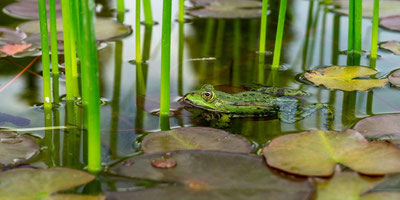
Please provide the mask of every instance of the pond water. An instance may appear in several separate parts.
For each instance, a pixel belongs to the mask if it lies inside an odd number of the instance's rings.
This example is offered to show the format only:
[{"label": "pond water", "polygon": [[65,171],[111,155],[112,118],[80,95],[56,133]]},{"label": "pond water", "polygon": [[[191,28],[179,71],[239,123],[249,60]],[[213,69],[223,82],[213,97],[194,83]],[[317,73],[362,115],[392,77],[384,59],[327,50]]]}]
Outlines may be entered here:
[{"label": "pond water", "polygon": [[[330,105],[335,115],[333,130],[341,130],[350,128],[359,120],[365,117],[380,114],[400,112],[400,95],[399,90],[389,85],[364,92],[346,92],[318,87],[301,80],[299,75],[307,71],[330,65],[346,65],[347,56],[341,52],[347,49],[348,17],[330,11],[331,7],[314,0],[289,0],[281,60],[282,68],[275,73],[271,72],[272,55],[266,56],[266,65],[258,65],[258,45],[260,19],[195,19],[190,16],[186,24],[172,23],[171,66],[171,106],[180,112],[169,119],[171,128],[180,127],[210,125],[194,118],[177,103],[178,99],[186,93],[198,89],[204,84],[210,84],[229,91],[234,87],[249,86],[256,84],[300,89],[312,94],[304,100],[308,103],[325,103]],[[161,24],[150,27],[142,26],[142,40],[143,54],[150,59],[139,68],[130,61],[135,59],[135,45],[134,34],[114,42],[107,42],[107,46],[99,51],[101,96],[105,102],[101,110],[102,161],[106,166],[128,156],[141,154],[140,143],[146,134],[160,130],[158,116],[151,113],[159,108],[161,52]],[[0,118],[1,127],[17,128],[35,128],[45,126],[44,111],[35,105],[42,102],[42,89],[41,66],[40,58],[37,62],[1,92],[0,105],[0,112],[32,120],[28,126],[22,126]],[[42,152],[32,165],[41,167],[50,166],[61,166],[84,169],[86,161],[84,130],[72,131],[62,129],[53,131],[21,131],[41,138]],[[307,130],[324,128],[323,113],[318,112],[310,117],[293,124],[286,124],[277,119],[236,118],[231,124],[221,128],[233,134],[244,136],[254,145],[253,152],[260,155],[261,149],[277,136]],[[15,58],[0,58],[0,87],[3,87],[19,73],[35,57]],[[376,77],[385,77],[394,70],[400,68],[400,57],[383,50],[377,50],[380,57],[377,61],[376,68],[379,72]],[[273,51],[279,7],[279,1],[271,1],[271,11],[268,18],[267,51]],[[362,22],[363,28],[362,46],[366,53],[362,55],[361,62],[363,66],[370,66],[368,54],[370,48],[372,20],[364,18]],[[114,1],[99,0],[97,5],[98,15],[104,17],[115,17],[113,10],[116,6]],[[53,126],[64,126],[67,113],[67,105],[63,104],[52,115]],[[0,13],[0,26],[15,27],[24,22]],[[380,28],[379,33],[379,42],[398,39],[400,34]],[[124,24],[134,25],[134,2],[128,1]],[[158,22],[162,22],[162,3],[158,0],[152,0],[154,19]],[[173,18],[177,19],[178,9],[177,1],[173,1]],[[60,93],[65,95],[65,81],[61,80]],[[0,8],[14,1],[4,0],[0,4]],[[179,45],[179,41],[183,42],[183,49]]]}]

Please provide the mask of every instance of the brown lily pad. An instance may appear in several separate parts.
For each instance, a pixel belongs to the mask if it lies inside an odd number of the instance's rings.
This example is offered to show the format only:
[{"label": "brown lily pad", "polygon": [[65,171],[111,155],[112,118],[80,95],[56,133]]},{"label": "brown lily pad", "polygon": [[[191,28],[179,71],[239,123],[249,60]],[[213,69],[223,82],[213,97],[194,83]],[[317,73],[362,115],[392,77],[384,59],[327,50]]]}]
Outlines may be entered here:
[{"label": "brown lily pad", "polygon": [[398,87],[400,87],[400,70],[396,70],[396,71],[392,73],[389,77],[389,82],[395,86]]},{"label": "brown lily pad", "polygon": [[20,31],[3,27],[0,27],[0,45],[4,45],[17,43],[21,41],[26,38],[26,34]]},{"label": "brown lily pad", "polygon": [[396,31],[400,31],[400,16],[398,12],[397,15],[395,16],[386,17],[380,20],[380,26],[381,26],[390,30]]},{"label": "brown lily pad", "polygon": [[33,137],[25,135],[21,135],[13,132],[0,131],[0,165],[4,165],[7,166],[12,165],[16,165],[27,161],[31,159],[37,155],[40,151],[40,146]]},{"label": "brown lily pad", "polygon": [[400,172],[400,149],[391,143],[381,142],[369,142],[358,132],[349,130],[345,132],[341,132],[318,130],[314,130],[296,134],[292,134],[279,137],[273,140],[268,147],[264,148],[263,152],[268,165],[282,170],[291,173],[310,176],[329,176],[334,173],[334,169],[337,164],[342,164],[360,173],[372,175],[381,175]]},{"label": "brown lily pad", "polygon": [[254,155],[215,151],[184,150],[186,151],[176,151],[170,152],[170,159],[175,160],[177,164],[174,168],[166,169],[162,169],[156,168],[151,165],[152,160],[162,157],[166,153],[161,153],[147,154],[130,158],[128,161],[134,163],[132,166],[124,166],[123,163],[118,164],[110,169],[112,173],[128,177],[175,183],[157,187],[123,192],[110,192],[106,194],[107,199],[160,199],[160,197],[167,200],[172,199],[242,199],[291,200],[302,200],[307,199],[311,191],[309,183],[304,180],[290,180],[274,173],[265,165],[262,158]]},{"label": "brown lily pad", "polygon": [[10,170],[0,173],[0,199],[18,199],[22,200],[35,199],[44,199],[55,192],[72,188],[92,181],[95,177],[88,173],[76,170],[64,168],[38,169],[22,168]]},{"label": "brown lily pad", "polygon": [[184,128],[179,128],[168,131],[162,131],[149,134],[144,139],[142,143],[142,150],[146,153],[150,153],[166,151],[181,150],[189,149],[210,150],[218,150],[223,151],[236,152],[249,153],[252,148],[250,142],[241,136],[230,134],[222,130],[212,128],[204,127],[186,127]]},{"label": "brown lily pad", "polygon": [[337,89],[347,91],[356,91],[354,90],[364,91],[376,87],[381,87],[387,84],[388,79],[354,79],[362,76],[368,76],[376,74],[378,72],[375,70],[370,68],[359,66],[331,66],[326,68],[311,71],[304,74],[304,77],[316,85],[323,85],[330,89]]},{"label": "brown lily pad", "polygon": [[379,115],[365,118],[361,120],[352,128],[358,131],[365,136],[372,138],[386,138],[390,140],[393,140],[395,144],[400,144],[400,114],[387,114],[383,115]]},{"label": "brown lily pad", "polygon": [[390,51],[397,55],[400,55],[400,42],[396,41],[390,41],[382,43],[378,46],[380,46],[380,48]]},{"label": "brown lily pad", "polygon": [[261,17],[261,7],[262,5],[260,1],[250,0],[191,0],[191,1],[197,9],[191,10],[188,13],[193,16],[203,18],[231,18],[229,19],[238,18],[257,18]]},{"label": "brown lily pad", "polygon": [[[13,17],[23,19],[39,19],[38,0],[21,0],[14,3],[10,4],[3,8],[3,12]],[[60,0],[56,0],[56,13],[58,17],[61,17],[61,5]],[[48,1],[47,3],[47,12],[48,10]]]}]

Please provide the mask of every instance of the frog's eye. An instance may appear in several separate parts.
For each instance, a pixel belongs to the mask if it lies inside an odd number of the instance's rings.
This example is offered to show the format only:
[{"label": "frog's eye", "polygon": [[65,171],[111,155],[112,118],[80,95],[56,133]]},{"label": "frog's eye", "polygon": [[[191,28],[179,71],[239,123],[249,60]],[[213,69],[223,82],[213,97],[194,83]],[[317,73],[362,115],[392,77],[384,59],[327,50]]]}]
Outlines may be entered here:
[{"label": "frog's eye", "polygon": [[213,99],[214,97],[214,96],[213,92],[209,91],[206,91],[202,93],[202,98],[207,101],[209,101]]}]

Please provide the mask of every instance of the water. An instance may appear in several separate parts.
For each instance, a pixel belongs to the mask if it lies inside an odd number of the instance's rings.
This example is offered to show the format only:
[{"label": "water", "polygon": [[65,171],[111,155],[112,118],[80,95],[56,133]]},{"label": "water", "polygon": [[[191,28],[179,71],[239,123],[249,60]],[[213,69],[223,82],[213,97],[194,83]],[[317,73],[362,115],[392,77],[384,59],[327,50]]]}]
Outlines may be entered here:
[{"label": "water", "polygon": [[[328,7],[315,1],[294,0],[289,2],[281,59],[284,69],[277,72],[273,80],[268,64],[272,63],[272,56],[266,56],[266,65],[259,69],[257,54],[260,20],[245,20],[193,19],[184,24],[184,33],[180,33],[179,23],[172,23],[171,74],[171,95],[173,105],[179,97],[188,92],[199,88],[204,84],[236,86],[248,86],[255,83],[300,89],[313,94],[304,100],[309,103],[327,103],[333,108],[335,115],[333,130],[349,129],[360,119],[368,116],[389,113],[400,112],[400,94],[397,89],[388,85],[366,92],[353,92],[333,91],[301,82],[296,79],[298,75],[306,71],[329,65],[346,65],[346,55],[339,53],[347,48],[347,16],[341,16],[329,11]],[[140,142],[145,134],[159,130],[159,117],[150,113],[158,108],[159,88],[160,88],[161,24],[150,28],[142,27],[142,44],[150,59],[140,68],[129,62],[135,58],[134,35],[114,42],[107,42],[108,46],[99,52],[101,87],[101,96],[108,102],[101,108],[102,161],[106,165],[128,156],[140,153]],[[32,120],[29,126],[19,127],[9,122],[4,122],[3,127],[19,128],[40,127],[45,126],[43,110],[33,106],[42,102],[42,80],[40,76],[40,63],[36,62],[31,68],[2,92],[0,100],[0,112],[26,118]],[[83,169],[86,162],[84,139],[82,131],[62,130],[50,132],[41,131],[25,132],[42,138],[43,152],[32,165],[41,166],[65,166]],[[322,114],[318,113],[295,124],[285,124],[276,119],[234,119],[230,127],[224,128],[229,132],[243,136],[253,142],[255,154],[272,139],[278,136],[299,131],[323,128]],[[0,59],[0,88],[14,77],[34,58],[4,58]],[[381,57],[377,62],[378,77],[384,77],[399,67],[400,57],[379,49]],[[271,3],[272,10],[269,17],[267,51],[273,51],[273,47],[278,13],[278,0]],[[361,64],[367,67],[370,63],[367,56],[370,46],[372,23],[370,19],[363,19],[363,48],[367,53],[362,56]],[[195,126],[202,125],[186,115],[178,115],[170,118],[170,127]],[[66,107],[65,103],[52,114],[53,125],[65,126]],[[98,1],[99,16],[115,16],[111,9],[116,7],[112,1]],[[16,27],[21,21],[0,14],[0,26]],[[398,38],[398,33],[380,29],[379,42]],[[131,12],[126,13],[124,24],[134,25],[134,3],[130,2],[126,7]],[[155,21],[161,22],[162,4],[157,0],[152,0]],[[179,60],[179,38],[184,40],[183,60]],[[177,2],[173,1],[173,19],[177,18]],[[61,94],[65,94],[65,81],[61,81],[60,88]],[[12,0],[3,0],[0,4],[1,8]]]}]

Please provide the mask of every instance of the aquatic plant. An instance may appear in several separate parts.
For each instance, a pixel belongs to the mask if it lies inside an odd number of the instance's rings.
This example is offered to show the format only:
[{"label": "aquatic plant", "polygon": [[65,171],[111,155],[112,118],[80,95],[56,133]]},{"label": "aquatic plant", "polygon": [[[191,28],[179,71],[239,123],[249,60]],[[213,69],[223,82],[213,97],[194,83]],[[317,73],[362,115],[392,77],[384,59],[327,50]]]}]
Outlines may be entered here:
[{"label": "aquatic plant", "polygon": [[268,0],[263,0],[262,3],[262,13],[261,18],[260,33],[259,50],[259,54],[264,57],[265,51],[266,40],[267,24],[267,20],[268,12],[267,14],[268,8]]},{"label": "aquatic plant", "polygon": [[169,116],[170,112],[169,108],[170,104],[170,56],[171,34],[171,20],[172,4],[172,0],[164,0],[163,3],[163,18],[162,29],[161,64],[161,91],[160,96],[161,100],[160,107],[160,116]]},{"label": "aquatic plant", "polygon": [[273,55],[273,59],[272,68],[275,69],[279,68],[280,62],[280,58],[282,43],[284,27],[286,11],[287,4],[287,0],[281,0],[280,3],[279,15],[278,22],[277,32],[276,34],[274,51]]},{"label": "aquatic plant", "polygon": [[144,15],[145,19],[144,23],[147,25],[152,25],[154,24],[153,17],[152,13],[151,0],[143,0]]},{"label": "aquatic plant", "polygon": [[349,14],[348,35],[348,58],[347,65],[360,65],[360,59],[362,51],[362,43],[361,45],[362,39],[362,0],[349,0]]},{"label": "aquatic plant", "polygon": [[[141,0],[136,0],[136,4],[135,21],[135,40],[136,60],[135,58],[136,63],[140,63],[142,62],[141,49],[141,26],[140,22],[141,14]],[[138,66],[136,67],[140,67],[142,66]]]},{"label": "aquatic plant", "polygon": [[56,16],[57,18],[56,5],[56,0],[49,0],[49,4],[50,24],[50,30],[51,50],[51,69],[53,81],[52,82],[53,95],[54,103],[57,104],[59,103],[59,76],[58,55],[58,40],[57,25]]},{"label": "aquatic plant", "polygon": [[372,59],[376,59],[377,57],[378,39],[378,35],[379,17],[379,4],[380,0],[374,0],[374,9],[372,29],[371,47],[370,58]]}]

